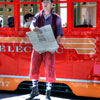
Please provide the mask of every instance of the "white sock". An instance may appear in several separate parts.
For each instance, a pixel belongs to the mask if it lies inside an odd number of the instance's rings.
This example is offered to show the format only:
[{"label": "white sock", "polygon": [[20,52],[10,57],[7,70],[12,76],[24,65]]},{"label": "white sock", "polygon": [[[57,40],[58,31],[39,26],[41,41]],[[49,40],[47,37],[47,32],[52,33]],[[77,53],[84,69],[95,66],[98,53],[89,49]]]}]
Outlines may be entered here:
[{"label": "white sock", "polygon": [[46,91],[51,90],[52,86],[52,83],[47,82],[46,85]]},{"label": "white sock", "polygon": [[38,86],[38,80],[32,80],[32,86],[34,87]]}]

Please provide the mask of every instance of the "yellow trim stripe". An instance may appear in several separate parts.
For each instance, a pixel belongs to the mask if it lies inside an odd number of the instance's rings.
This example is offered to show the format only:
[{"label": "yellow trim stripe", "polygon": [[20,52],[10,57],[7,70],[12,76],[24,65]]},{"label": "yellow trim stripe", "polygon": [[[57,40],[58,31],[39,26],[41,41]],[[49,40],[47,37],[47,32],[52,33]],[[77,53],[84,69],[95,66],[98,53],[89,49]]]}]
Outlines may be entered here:
[{"label": "yellow trim stripe", "polygon": [[30,42],[28,38],[26,37],[0,37],[0,42],[9,43],[15,42],[16,43],[20,43],[24,42],[27,43],[28,42],[29,43]]},{"label": "yellow trim stripe", "polygon": [[95,45],[93,44],[63,44],[64,48],[68,48],[66,49],[70,48],[68,49],[72,48],[70,49],[79,48],[95,48]]},{"label": "yellow trim stripe", "polygon": [[61,38],[60,42],[61,44],[68,43],[95,43],[97,41],[95,39],[91,38]]},{"label": "yellow trim stripe", "polygon": [[94,54],[96,51],[93,49],[77,49],[78,54]]},{"label": "yellow trim stripe", "polygon": [[95,46],[96,40],[93,38],[61,38],[60,42],[64,47],[66,49],[75,49],[78,54],[95,54],[96,52],[95,47],[96,49],[96,44]]}]

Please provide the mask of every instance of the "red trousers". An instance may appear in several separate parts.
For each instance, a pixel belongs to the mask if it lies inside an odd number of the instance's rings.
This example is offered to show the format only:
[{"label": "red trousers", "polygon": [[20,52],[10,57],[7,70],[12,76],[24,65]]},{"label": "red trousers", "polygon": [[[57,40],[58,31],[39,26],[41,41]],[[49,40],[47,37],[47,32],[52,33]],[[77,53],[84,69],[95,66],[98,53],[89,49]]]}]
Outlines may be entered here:
[{"label": "red trousers", "polygon": [[45,70],[46,81],[49,82],[55,82],[56,78],[55,71],[55,56],[53,52],[53,54],[49,52],[47,52],[40,54],[38,52],[34,51],[32,53],[31,62],[30,71],[29,75],[31,79],[35,79],[38,80],[39,79],[40,71],[40,67],[43,60],[44,64]]}]

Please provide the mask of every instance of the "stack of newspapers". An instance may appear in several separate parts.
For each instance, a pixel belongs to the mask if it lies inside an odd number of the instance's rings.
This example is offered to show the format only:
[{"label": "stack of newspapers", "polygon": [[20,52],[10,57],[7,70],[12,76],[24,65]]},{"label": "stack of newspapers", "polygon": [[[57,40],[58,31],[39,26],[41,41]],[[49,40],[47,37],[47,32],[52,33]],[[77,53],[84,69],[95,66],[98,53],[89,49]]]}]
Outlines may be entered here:
[{"label": "stack of newspapers", "polygon": [[59,45],[57,43],[52,30],[51,25],[47,25],[40,28],[40,30],[42,31],[38,32],[33,31],[27,32],[26,33],[28,36],[33,46],[34,50],[35,50],[41,54],[41,53],[48,52],[54,53],[59,47]]}]

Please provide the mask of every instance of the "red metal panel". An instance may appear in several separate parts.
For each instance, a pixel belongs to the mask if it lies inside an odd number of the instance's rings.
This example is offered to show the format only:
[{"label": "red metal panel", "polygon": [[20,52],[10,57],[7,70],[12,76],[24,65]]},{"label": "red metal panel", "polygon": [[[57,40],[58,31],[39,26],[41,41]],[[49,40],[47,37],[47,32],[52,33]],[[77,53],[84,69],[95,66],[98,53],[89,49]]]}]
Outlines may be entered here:
[{"label": "red metal panel", "polygon": [[[68,31],[69,32],[71,32],[72,28],[72,11],[71,13],[72,9],[72,1],[70,0],[68,0],[68,8],[67,6],[68,12],[67,10],[68,14],[68,20],[67,23],[68,21],[67,25]],[[72,33],[69,33],[70,34]]]},{"label": "red metal panel", "polygon": [[[56,70],[57,78],[64,79],[72,79],[87,80],[91,80],[91,81],[95,80],[93,77],[93,75],[97,74],[96,78],[96,81],[100,81],[100,77],[97,77],[99,73],[100,65],[99,67],[100,64],[94,64],[97,62],[99,62],[100,63],[100,35],[99,37],[100,31],[100,0],[66,0],[62,1],[54,1],[54,3],[67,3],[68,16],[67,17],[67,28],[63,28],[64,35],[60,43],[60,47],[57,51],[55,55],[56,59],[55,63],[56,65]],[[0,75],[11,75],[24,76],[28,76],[30,64],[31,54],[32,50],[32,46],[29,42],[29,41],[26,37],[26,32],[30,29],[20,28],[20,4],[40,4],[40,10],[42,9],[42,5],[40,1],[42,0],[40,0],[37,2],[19,2],[19,0],[14,0],[14,2],[10,3],[0,2],[0,4],[14,4],[14,9],[15,27],[13,28],[0,28],[0,71]],[[74,28],[74,2],[97,2],[97,17],[96,28]],[[40,77],[45,77],[44,66],[42,63],[41,73]],[[89,45],[88,47],[86,46]],[[90,53],[92,52],[93,54]]]}]

